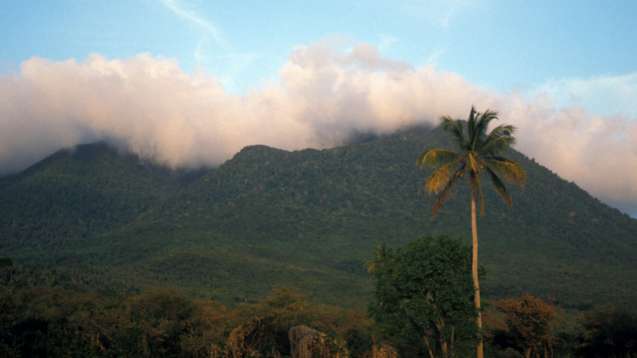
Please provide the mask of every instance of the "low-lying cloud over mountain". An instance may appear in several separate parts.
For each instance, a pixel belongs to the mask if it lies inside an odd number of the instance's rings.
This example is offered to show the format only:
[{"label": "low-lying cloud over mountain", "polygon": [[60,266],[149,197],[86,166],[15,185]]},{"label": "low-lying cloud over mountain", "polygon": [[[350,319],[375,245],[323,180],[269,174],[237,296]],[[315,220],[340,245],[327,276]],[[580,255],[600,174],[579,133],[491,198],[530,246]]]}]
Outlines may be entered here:
[{"label": "low-lying cloud over mountain", "polygon": [[494,92],[469,83],[457,74],[441,71],[431,66],[416,67],[384,57],[372,45],[360,44],[344,50],[322,42],[295,49],[281,69],[277,80],[241,95],[227,92],[217,79],[201,73],[191,74],[184,72],[175,61],[143,54],[127,59],[107,59],[96,54],[81,62],[73,60],[61,61],[33,58],[24,62],[19,73],[0,77],[0,173],[9,173],[22,169],[58,149],[96,140],[109,140],[135,153],[172,167],[191,167],[220,164],[246,145],[264,144],[287,149],[334,146],[343,142],[354,132],[388,133],[406,125],[421,123],[437,123],[441,114],[465,118],[471,105],[498,110],[503,120],[519,127],[517,148],[568,179],[572,180],[601,198],[628,211],[637,212],[637,122],[634,118],[596,116],[580,108],[558,109],[548,95],[540,95],[530,100],[523,94]]}]

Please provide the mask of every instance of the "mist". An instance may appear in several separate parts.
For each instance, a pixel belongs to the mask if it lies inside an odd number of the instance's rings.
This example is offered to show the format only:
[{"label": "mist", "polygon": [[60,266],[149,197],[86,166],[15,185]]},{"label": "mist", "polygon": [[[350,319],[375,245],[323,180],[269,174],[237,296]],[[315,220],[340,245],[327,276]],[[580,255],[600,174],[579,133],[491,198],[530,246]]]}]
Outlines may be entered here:
[{"label": "mist", "polygon": [[97,54],[79,62],[75,60],[57,61],[34,57],[22,63],[18,73],[0,77],[0,174],[7,174],[21,170],[59,149],[99,140],[108,141],[140,156],[173,168],[183,168],[219,165],[246,145],[263,144],[289,150],[308,148],[325,148],[341,144],[356,133],[386,134],[405,126],[425,123],[437,124],[441,115],[464,118],[472,104],[480,110],[489,108],[499,111],[502,121],[518,127],[516,148],[567,179],[573,181],[600,198],[627,211],[637,212],[637,122],[634,118],[598,116],[577,107],[559,109],[548,94],[540,94],[533,98],[514,93],[499,93],[470,83],[457,74],[440,70],[430,65],[417,67],[385,57],[373,45],[359,44],[346,49],[322,42],[295,49],[279,70],[277,79],[239,95],[227,91],[216,77],[200,72],[187,74],[175,60],[142,54],[126,59],[108,59]]}]

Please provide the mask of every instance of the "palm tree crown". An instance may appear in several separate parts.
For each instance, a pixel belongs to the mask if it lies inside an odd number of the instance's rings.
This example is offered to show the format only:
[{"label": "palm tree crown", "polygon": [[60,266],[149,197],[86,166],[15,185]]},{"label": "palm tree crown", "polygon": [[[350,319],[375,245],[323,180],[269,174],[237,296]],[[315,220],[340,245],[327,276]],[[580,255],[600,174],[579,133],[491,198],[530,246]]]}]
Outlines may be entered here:
[{"label": "palm tree crown", "polygon": [[501,155],[516,141],[513,135],[515,128],[510,125],[500,125],[487,132],[490,122],[498,118],[498,112],[487,110],[483,113],[479,113],[472,107],[467,121],[442,116],[442,128],[453,136],[458,151],[453,151],[437,148],[425,150],[419,157],[416,163],[420,166],[433,166],[434,170],[430,177],[425,181],[425,188],[427,192],[437,194],[437,199],[432,209],[435,215],[450,196],[452,188],[457,181],[464,177],[468,178],[472,195],[479,203],[482,214],[484,211],[484,201],[480,178],[483,173],[487,173],[496,191],[508,205],[512,205],[512,200],[502,180],[522,186],[526,180],[525,170],[516,162],[505,158]]}]

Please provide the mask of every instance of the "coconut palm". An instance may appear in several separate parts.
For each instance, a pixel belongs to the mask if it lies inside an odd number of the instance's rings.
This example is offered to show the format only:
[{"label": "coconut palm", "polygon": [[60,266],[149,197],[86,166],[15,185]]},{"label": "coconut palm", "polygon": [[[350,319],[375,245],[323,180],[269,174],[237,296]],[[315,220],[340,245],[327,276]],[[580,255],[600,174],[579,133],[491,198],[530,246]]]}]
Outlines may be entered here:
[{"label": "coconut palm", "polygon": [[[513,135],[515,128],[510,125],[500,125],[487,132],[490,122],[498,118],[497,112],[487,110],[483,113],[479,113],[472,107],[467,120],[453,119],[446,116],[442,118],[442,129],[451,134],[457,147],[457,151],[435,148],[425,150],[419,157],[416,163],[420,166],[430,166],[435,168],[424,184],[426,191],[438,195],[432,209],[434,216],[449,198],[455,185],[466,178],[470,191],[471,224],[472,242],[472,277],[474,289],[474,305],[477,312],[476,325],[480,332],[482,328],[482,323],[478,267],[477,204],[482,214],[484,213],[484,198],[481,183],[482,174],[486,174],[493,185],[495,190],[510,207],[512,200],[504,182],[509,182],[522,186],[526,179],[526,174],[522,167],[516,162],[505,158],[501,155],[515,142]],[[481,335],[476,347],[476,356],[480,358],[484,356],[483,341]]]}]

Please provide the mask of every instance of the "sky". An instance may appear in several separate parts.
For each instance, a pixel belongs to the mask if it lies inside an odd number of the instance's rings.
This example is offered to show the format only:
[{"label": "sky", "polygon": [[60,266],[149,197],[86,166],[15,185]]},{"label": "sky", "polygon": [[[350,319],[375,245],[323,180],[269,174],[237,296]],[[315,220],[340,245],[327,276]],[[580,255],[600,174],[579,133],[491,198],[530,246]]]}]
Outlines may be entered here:
[{"label": "sky", "polygon": [[435,123],[442,114],[464,117],[471,105],[499,110],[503,119],[519,128],[517,148],[611,205],[637,216],[637,50],[636,1],[497,1],[493,0],[289,1],[110,0],[106,2],[82,0],[21,1],[3,0],[0,23],[3,44],[0,48],[0,174],[18,171],[56,150],[92,140],[111,140],[134,152],[173,167],[218,165],[247,144],[264,144],[290,149],[337,146],[354,131],[388,132],[412,123]]}]

